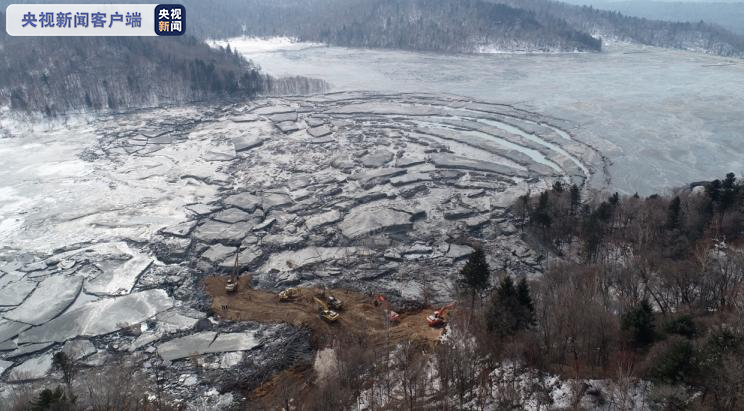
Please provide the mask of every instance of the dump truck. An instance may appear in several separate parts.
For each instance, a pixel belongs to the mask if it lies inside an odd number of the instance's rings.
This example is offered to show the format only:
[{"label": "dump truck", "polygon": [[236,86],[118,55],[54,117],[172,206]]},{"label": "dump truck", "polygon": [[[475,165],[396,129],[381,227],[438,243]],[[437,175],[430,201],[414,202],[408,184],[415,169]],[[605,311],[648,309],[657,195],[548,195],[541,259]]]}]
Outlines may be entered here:
[{"label": "dump truck", "polygon": [[315,296],[314,299],[317,304],[319,308],[319,314],[320,318],[328,322],[334,322],[338,320],[340,316],[336,311],[331,310],[325,302]]}]

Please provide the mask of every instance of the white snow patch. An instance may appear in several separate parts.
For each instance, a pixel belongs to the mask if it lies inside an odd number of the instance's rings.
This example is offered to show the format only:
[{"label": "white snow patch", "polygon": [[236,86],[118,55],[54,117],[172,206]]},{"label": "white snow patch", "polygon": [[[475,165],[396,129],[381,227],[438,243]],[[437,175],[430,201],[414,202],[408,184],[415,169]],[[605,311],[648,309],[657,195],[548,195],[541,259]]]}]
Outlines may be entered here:
[{"label": "white snow patch", "polygon": [[255,53],[262,53],[286,50],[300,50],[313,47],[320,47],[325,45],[323,43],[301,42],[295,38],[285,37],[269,37],[265,38],[255,37],[239,37],[223,40],[210,40],[206,43],[215,48],[220,47],[226,48],[229,44],[232,50],[236,50],[241,53],[248,56]]}]

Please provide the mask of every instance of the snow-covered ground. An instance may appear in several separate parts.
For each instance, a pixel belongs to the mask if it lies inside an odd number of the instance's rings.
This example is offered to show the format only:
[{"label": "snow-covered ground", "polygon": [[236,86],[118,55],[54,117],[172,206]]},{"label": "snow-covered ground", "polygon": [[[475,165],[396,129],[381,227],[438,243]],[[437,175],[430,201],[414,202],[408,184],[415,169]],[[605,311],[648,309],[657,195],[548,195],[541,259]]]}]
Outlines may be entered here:
[{"label": "snow-covered ground", "polygon": [[266,38],[252,37],[243,37],[226,40],[210,40],[206,42],[213,47],[221,47],[225,48],[229,45],[232,49],[236,49],[243,53],[260,53],[280,51],[300,50],[315,47],[321,47],[325,45],[321,43],[300,42],[296,39],[287,37],[270,37]]},{"label": "snow-covered ground", "polygon": [[[490,101],[511,104],[569,121],[563,125],[580,139],[595,146],[611,159],[612,188],[625,192],[647,194],[692,181],[719,178],[729,171],[744,173],[744,147],[741,142],[744,125],[744,61],[701,54],[616,43],[606,45],[603,53],[448,55],[385,50],[371,50],[292,44],[275,47],[261,47],[255,40],[229,40],[231,46],[255,61],[268,73],[278,75],[301,75],[323,79],[330,82],[333,90],[373,90],[385,92],[445,92]],[[268,41],[280,45],[284,41]]]},{"label": "snow-covered ground", "polygon": [[[163,150],[151,156],[125,156],[113,164],[106,157],[86,161],[82,158],[84,151],[96,145],[102,134],[114,127],[119,119],[113,119],[107,130],[96,129],[93,117],[74,115],[63,120],[37,123],[9,116],[0,119],[0,125],[10,136],[0,140],[0,223],[0,246],[13,246],[24,250],[49,252],[54,249],[77,243],[96,242],[107,239],[145,240],[158,229],[187,218],[182,205],[212,199],[216,189],[197,181],[179,178],[184,174],[214,179],[227,178],[216,171],[221,163],[202,160],[202,153],[213,141],[207,136],[196,138],[181,146],[154,146]],[[197,115],[193,108],[168,110],[168,116]],[[143,132],[168,133],[168,128]],[[121,130],[130,129],[132,125],[119,124]],[[150,114],[155,117],[164,112],[155,110]]]}]

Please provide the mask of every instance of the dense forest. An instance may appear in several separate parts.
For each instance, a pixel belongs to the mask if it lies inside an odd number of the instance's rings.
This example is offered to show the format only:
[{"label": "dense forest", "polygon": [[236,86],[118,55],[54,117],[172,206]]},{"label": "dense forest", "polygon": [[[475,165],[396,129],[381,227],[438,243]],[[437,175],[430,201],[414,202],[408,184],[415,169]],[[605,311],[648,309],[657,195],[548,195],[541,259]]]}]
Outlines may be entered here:
[{"label": "dense forest", "polygon": [[5,15],[0,13],[0,95],[0,104],[19,110],[42,112],[48,115],[74,110],[91,110],[135,108],[189,102],[224,96],[243,97],[274,93],[291,94],[323,91],[327,88],[324,82],[305,78],[275,79],[264,74],[253,64],[232,51],[211,48],[201,41],[189,36],[170,38],[142,37],[11,37],[5,32]]},{"label": "dense forest", "polygon": [[681,22],[698,22],[702,20],[707,23],[716,24],[744,36],[744,2],[721,2],[717,1],[701,2],[663,1],[641,0],[567,0],[568,3],[592,6],[599,9],[617,11],[626,15],[650,19],[665,20]]},{"label": "dense forest", "polygon": [[564,20],[573,28],[602,37],[661,47],[700,51],[725,56],[744,57],[744,37],[733,33],[717,26],[698,21],[694,23],[658,21],[626,16],[618,12],[595,9],[591,7],[577,6],[546,0],[489,0],[494,2],[506,4],[532,11],[540,15],[546,14]]},{"label": "dense forest", "polygon": [[[692,50],[727,56],[744,57],[744,38],[718,26],[697,21],[693,23],[660,21],[626,16],[616,12],[546,0],[183,0],[189,12],[189,34],[204,39],[228,38],[244,34],[254,36],[287,36],[303,40],[343,46],[389,48],[449,52],[477,52],[486,50],[559,51],[599,51],[602,46],[602,39],[619,40],[654,46]],[[0,0],[0,7],[28,1]],[[95,0],[81,0],[83,4]]]},{"label": "dense forest", "polygon": [[193,26],[197,34],[206,37],[227,37],[241,34],[244,24],[248,35],[267,36],[279,35],[295,37],[305,40],[344,46],[392,48],[453,52],[472,52],[484,47],[512,50],[599,50],[602,42],[582,32],[573,29],[561,20],[547,15],[539,16],[532,12],[504,5],[477,0],[450,1],[406,0],[391,1],[385,0],[291,0],[275,1],[253,0],[249,1],[224,1],[218,5],[207,2],[186,2],[187,7],[198,11],[201,20]]},{"label": "dense forest", "polygon": [[245,24],[245,34],[260,36],[284,35],[310,41],[318,41],[336,45],[367,47],[386,47],[410,49],[471,52],[486,44],[508,50],[522,49],[539,50],[600,50],[602,37],[655,46],[695,50],[727,56],[744,56],[744,38],[719,27],[704,23],[665,22],[625,16],[619,13],[545,0],[445,0],[441,1],[423,0],[224,0],[217,1],[186,0],[185,5],[198,13],[199,19],[190,27],[195,35],[211,38],[220,38],[240,35]]},{"label": "dense forest", "polygon": [[[585,199],[578,187],[555,184],[553,188],[536,196],[525,195],[514,206],[513,211],[526,235],[550,257],[544,277],[532,284],[536,290],[533,314],[507,341],[516,342],[517,358],[536,367],[568,375],[597,378],[640,378],[654,383],[648,394],[659,409],[696,409],[735,410],[744,408],[744,340],[744,253],[741,249],[744,232],[744,185],[731,172],[724,179],[696,184],[667,196],[653,195],[648,197],[593,194]],[[487,320],[509,324],[516,320],[492,309],[485,314]]]}]

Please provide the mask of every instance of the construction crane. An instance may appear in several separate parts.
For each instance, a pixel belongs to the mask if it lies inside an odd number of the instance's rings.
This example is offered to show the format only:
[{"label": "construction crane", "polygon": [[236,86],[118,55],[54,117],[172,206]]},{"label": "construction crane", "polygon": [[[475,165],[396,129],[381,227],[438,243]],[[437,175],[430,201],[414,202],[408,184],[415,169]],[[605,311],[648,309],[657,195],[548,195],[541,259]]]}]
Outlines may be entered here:
[{"label": "construction crane", "polygon": [[280,302],[284,302],[293,301],[299,297],[300,297],[301,293],[299,289],[295,288],[287,288],[279,293],[278,295]]},{"label": "construction crane", "polygon": [[426,320],[429,326],[434,327],[439,327],[443,326],[447,324],[447,320],[445,317],[447,310],[454,307],[455,303],[451,303],[444,306],[438,310],[434,311],[432,315],[427,316]]},{"label": "construction crane", "polygon": [[396,323],[400,321],[400,315],[396,312],[391,310],[389,302],[385,299],[383,295],[378,295],[375,301],[383,305],[386,320],[392,323]]},{"label": "construction crane", "polygon": [[328,322],[334,322],[338,320],[340,316],[337,312],[330,309],[327,304],[318,298],[317,297],[313,297],[315,301],[319,307],[319,314],[320,318]]},{"label": "construction crane", "polygon": [[239,248],[236,250],[234,266],[229,278],[225,286],[225,291],[228,293],[233,293],[237,291],[238,283],[238,274],[239,252]]}]

